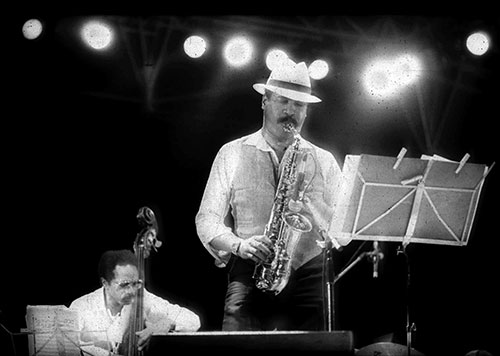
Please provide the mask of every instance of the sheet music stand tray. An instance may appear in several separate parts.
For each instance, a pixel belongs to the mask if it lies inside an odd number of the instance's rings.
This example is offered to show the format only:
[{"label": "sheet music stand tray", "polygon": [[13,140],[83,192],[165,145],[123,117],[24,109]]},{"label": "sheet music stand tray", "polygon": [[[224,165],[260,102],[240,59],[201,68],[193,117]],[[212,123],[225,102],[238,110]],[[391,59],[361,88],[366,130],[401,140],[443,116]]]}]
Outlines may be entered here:
[{"label": "sheet music stand tray", "polygon": [[[347,155],[344,163],[342,183],[337,206],[328,234],[343,246],[354,240],[388,241],[401,242],[408,266],[408,257],[405,250],[409,242],[457,246],[465,246],[468,242],[484,180],[494,164],[488,169],[487,165],[467,163],[468,154],[458,163],[437,156],[422,158],[403,158],[407,150],[403,148],[397,157],[390,157],[370,155]],[[411,351],[411,334],[415,327],[411,324],[407,305],[407,342],[408,356]],[[407,293],[410,278],[408,268]]]}]

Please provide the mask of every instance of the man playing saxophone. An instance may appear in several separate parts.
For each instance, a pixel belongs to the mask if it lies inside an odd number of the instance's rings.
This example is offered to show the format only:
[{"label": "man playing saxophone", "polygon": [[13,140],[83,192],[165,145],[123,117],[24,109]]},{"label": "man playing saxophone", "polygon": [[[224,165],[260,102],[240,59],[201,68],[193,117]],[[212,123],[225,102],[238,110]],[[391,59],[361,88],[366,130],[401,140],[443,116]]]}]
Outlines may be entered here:
[{"label": "man playing saxophone", "polygon": [[322,232],[328,229],[335,205],[337,188],[342,174],[339,165],[331,153],[311,143],[300,136],[311,103],[322,102],[319,98],[311,94],[311,84],[306,64],[289,61],[272,70],[266,83],[255,83],[253,88],[262,95],[263,125],[258,131],[224,144],[215,157],[196,218],[196,228],[201,242],[214,258],[217,266],[227,268],[228,280],[222,326],[223,331],[280,330],[325,330],[325,305],[323,265],[324,253],[320,242],[325,240]]}]

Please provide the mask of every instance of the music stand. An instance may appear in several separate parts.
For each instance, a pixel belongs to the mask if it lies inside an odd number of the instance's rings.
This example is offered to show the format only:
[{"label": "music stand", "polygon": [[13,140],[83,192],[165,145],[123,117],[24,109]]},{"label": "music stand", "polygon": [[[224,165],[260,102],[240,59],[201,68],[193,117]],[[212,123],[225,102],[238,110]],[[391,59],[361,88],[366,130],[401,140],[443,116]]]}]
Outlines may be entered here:
[{"label": "music stand", "polygon": [[41,305],[36,306],[28,305],[26,315],[27,328],[22,331],[28,335],[28,347],[30,356],[81,356],[81,351],[79,343],[78,318],[77,312],[69,309],[62,305]]},{"label": "music stand", "polygon": [[[488,169],[487,165],[467,163],[468,154],[458,163],[435,156],[422,156],[422,158],[405,158],[406,149],[403,148],[397,157],[391,157],[371,155],[347,155],[344,164],[342,186],[328,235],[337,240],[337,244],[345,245],[354,240],[388,241],[401,242],[406,257],[406,247],[410,242],[456,246],[467,245],[484,181],[494,164]],[[411,333],[415,327],[409,325],[409,314],[407,309],[407,336],[408,356],[411,349]]]}]

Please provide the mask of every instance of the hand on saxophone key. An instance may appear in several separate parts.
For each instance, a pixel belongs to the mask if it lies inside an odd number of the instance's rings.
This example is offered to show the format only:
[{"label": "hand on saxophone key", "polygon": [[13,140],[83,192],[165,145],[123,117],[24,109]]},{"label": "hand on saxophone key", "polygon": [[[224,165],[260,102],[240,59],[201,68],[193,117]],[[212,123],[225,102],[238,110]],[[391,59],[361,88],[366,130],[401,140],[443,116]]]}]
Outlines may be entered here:
[{"label": "hand on saxophone key", "polygon": [[243,239],[241,242],[238,253],[238,256],[244,259],[250,259],[257,263],[265,261],[268,255],[272,253],[272,242],[267,236],[263,235],[255,235],[247,239]]}]

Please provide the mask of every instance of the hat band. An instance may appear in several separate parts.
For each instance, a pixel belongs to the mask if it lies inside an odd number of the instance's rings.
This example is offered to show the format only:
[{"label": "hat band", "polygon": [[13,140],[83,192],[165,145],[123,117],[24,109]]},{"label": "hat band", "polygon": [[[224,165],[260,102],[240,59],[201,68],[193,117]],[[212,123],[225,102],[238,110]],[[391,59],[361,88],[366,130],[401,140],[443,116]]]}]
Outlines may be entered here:
[{"label": "hat band", "polygon": [[288,89],[309,94],[311,93],[311,88],[309,87],[294,83],[287,82],[279,80],[273,79],[269,79],[266,85],[270,85],[278,87],[285,89]]}]

